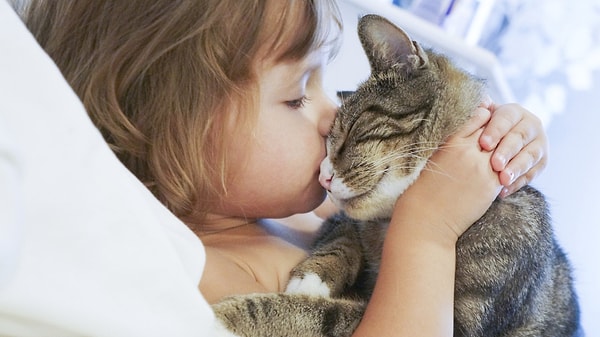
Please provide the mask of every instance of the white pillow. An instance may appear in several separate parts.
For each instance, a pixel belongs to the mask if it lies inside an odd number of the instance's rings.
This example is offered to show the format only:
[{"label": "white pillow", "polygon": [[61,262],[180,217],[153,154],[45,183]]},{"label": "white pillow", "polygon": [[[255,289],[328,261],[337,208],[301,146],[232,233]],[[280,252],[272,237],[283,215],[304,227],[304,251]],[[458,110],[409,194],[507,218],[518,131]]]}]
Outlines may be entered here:
[{"label": "white pillow", "polygon": [[174,216],[117,160],[87,116],[80,102],[54,64],[38,45],[6,1],[0,0],[0,145],[0,335],[39,336],[58,335],[119,336],[208,336],[215,317],[197,288],[203,268],[205,255],[201,241]]}]

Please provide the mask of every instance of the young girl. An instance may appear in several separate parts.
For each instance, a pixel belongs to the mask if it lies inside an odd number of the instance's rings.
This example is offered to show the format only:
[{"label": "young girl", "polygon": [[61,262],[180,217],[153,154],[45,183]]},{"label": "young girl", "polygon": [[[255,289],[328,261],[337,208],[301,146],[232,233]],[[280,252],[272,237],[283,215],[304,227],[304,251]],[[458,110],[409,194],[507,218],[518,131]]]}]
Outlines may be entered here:
[{"label": "young girl", "polygon": [[[323,217],[332,212],[325,206],[313,212],[326,198],[318,179],[320,161],[325,157],[325,139],[337,108],[322,88],[323,70],[338,48],[341,20],[332,0],[294,1],[273,0],[119,1],[32,1],[25,17],[28,27],[57,64],[84,104],[89,114],[122,162],[166,205],[199,236],[206,248],[207,263],[199,287],[208,302],[217,302],[223,296],[256,292],[275,292],[284,290],[290,269],[306,256],[305,245]],[[469,124],[432,158],[439,170],[425,172],[398,200],[386,240],[379,280],[365,316],[354,335],[452,336],[455,243],[459,235],[484,212],[498,194],[507,195],[529,182],[546,164],[547,142],[541,124],[534,115],[515,104],[494,108],[483,103]]]}]

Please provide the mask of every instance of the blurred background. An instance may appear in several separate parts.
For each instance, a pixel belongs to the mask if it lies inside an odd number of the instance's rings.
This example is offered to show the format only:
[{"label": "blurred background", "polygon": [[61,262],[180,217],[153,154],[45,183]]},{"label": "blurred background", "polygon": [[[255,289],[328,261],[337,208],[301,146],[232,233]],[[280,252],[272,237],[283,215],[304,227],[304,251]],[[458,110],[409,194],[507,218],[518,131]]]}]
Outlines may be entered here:
[{"label": "blurred background", "polygon": [[488,81],[491,95],[497,103],[518,102],[540,117],[547,131],[550,145],[549,166],[531,183],[543,192],[549,201],[557,238],[569,256],[574,268],[575,284],[580,300],[582,322],[587,336],[600,336],[600,189],[600,114],[598,100],[600,96],[600,0],[377,0],[339,0],[345,27],[342,49],[327,71],[326,84],[328,90],[352,90],[369,75],[369,67],[356,35],[356,24],[361,14],[374,13],[386,17],[405,30],[412,38],[449,56],[465,68]]}]

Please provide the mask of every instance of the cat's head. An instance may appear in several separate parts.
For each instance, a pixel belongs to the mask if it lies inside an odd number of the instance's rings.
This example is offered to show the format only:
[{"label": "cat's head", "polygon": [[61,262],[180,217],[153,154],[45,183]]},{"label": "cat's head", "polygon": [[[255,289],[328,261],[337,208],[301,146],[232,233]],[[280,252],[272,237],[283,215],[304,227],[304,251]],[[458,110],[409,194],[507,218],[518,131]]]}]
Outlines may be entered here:
[{"label": "cat's head", "polygon": [[374,15],[367,15],[360,19],[358,31],[361,42],[371,65],[371,76],[353,93],[345,96],[330,133],[327,145],[328,155],[321,165],[320,181],[328,190],[332,200],[350,216],[359,219],[377,219],[390,217],[396,199],[417,177],[434,151],[467,120],[481,100],[483,93],[483,84],[455,66],[445,57],[423,49],[403,31],[382,17]]}]

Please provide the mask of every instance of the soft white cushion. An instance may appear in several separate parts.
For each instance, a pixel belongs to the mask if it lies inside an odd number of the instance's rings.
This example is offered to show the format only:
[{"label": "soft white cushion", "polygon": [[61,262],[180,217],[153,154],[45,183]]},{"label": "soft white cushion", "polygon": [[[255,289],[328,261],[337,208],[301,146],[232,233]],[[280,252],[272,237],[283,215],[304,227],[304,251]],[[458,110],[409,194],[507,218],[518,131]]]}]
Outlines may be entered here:
[{"label": "soft white cushion", "polygon": [[0,1],[0,336],[209,336],[214,317],[209,306],[197,289],[205,258],[203,246],[196,236],[149,193],[147,189],[117,160],[87,116],[80,102],[54,64],[38,45],[5,0]]}]

